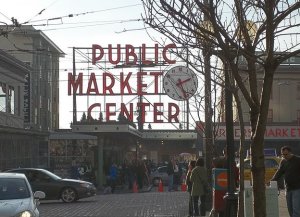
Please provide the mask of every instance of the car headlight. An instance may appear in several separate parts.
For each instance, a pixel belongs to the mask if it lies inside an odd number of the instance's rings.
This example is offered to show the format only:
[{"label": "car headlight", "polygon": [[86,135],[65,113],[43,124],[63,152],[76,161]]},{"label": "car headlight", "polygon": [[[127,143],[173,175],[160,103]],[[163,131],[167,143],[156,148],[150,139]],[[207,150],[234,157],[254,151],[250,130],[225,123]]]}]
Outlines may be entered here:
[{"label": "car headlight", "polygon": [[33,217],[33,214],[29,211],[24,211],[22,212],[15,216],[18,217]]}]

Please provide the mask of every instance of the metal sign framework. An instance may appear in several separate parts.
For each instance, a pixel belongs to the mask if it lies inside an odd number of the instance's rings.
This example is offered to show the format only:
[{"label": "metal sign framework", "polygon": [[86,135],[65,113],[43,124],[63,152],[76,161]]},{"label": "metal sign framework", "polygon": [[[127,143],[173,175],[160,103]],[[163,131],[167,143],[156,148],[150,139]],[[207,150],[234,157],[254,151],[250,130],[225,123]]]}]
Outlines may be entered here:
[{"label": "metal sign framework", "polygon": [[[137,124],[139,130],[143,130],[146,123],[148,129],[166,129],[175,130],[182,129],[189,130],[189,101],[174,101],[165,94],[162,85],[163,76],[158,77],[158,94],[147,90],[154,89],[154,78],[149,76],[142,78],[145,85],[144,90],[148,93],[143,95],[126,93],[121,95],[120,87],[117,87],[112,94],[100,93],[97,94],[93,92],[82,94],[78,94],[78,89],[73,91],[73,124],[78,123],[80,117],[80,121],[84,120],[84,114],[87,115],[90,105],[97,103],[98,107],[92,110],[90,117],[86,117],[87,121],[98,122],[107,121],[103,114],[108,115],[116,119],[108,121],[120,121],[120,113],[121,109],[127,106],[128,111],[133,115],[133,124]],[[121,73],[127,74],[132,73],[131,80],[127,82],[132,90],[136,90],[136,84],[133,80],[137,79],[137,72],[150,73],[160,72],[164,73],[171,68],[177,65],[186,65],[185,61],[179,60],[172,51],[167,54],[169,59],[176,59],[176,64],[167,64],[161,53],[157,55],[155,51],[155,47],[147,47],[147,64],[142,63],[141,59],[146,55],[141,53],[141,47],[134,47],[137,57],[137,61],[131,64],[125,56],[125,48],[121,48],[121,57],[118,64],[112,64],[112,58],[116,58],[117,48],[113,48],[110,58],[108,55],[108,47],[103,48],[105,54],[102,59],[93,65],[92,62],[92,47],[73,47],[73,72],[70,73],[75,81],[81,73],[83,77],[82,86],[83,89],[90,87],[90,89],[95,90],[95,85],[101,86],[105,82],[102,74],[107,73],[112,76],[115,82],[120,82],[121,77]],[[168,111],[169,107],[165,105],[168,102],[175,103],[180,109],[179,122],[168,122]],[[150,106],[144,107],[145,113],[145,117],[142,121],[142,111],[138,105],[142,103],[146,103]],[[92,84],[89,78],[93,73],[97,82]],[[157,120],[157,112],[161,112],[159,118],[159,123]],[[112,103],[120,103],[111,107],[107,107]],[[106,110],[113,108],[113,111]],[[152,61],[155,57],[157,61]],[[163,49],[161,46],[159,50]]]}]

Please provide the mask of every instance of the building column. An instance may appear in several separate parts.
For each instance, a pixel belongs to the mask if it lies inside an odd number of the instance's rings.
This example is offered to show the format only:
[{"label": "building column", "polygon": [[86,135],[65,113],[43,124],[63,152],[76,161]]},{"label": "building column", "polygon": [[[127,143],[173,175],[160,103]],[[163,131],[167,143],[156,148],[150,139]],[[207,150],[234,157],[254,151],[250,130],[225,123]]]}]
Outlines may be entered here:
[{"label": "building column", "polygon": [[103,186],[105,178],[105,175],[103,170],[104,164],[103,157],[103,153],[104,139],[98,137],[98,147],[97,152],[98,157],[97,166],[97,183],[99,187]]}]

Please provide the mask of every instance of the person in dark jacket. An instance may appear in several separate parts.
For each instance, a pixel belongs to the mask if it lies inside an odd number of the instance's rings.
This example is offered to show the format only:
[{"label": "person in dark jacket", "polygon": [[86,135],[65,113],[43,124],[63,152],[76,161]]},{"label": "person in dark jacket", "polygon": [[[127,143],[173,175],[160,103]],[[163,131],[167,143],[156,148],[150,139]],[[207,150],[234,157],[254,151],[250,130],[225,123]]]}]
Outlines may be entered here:
[{"label": "person in dark jacket", "polygon": [[112,163],[111,167],[109,169],[109,180],[111,189],[111,193],[114,193],[116,185],[117,179],[117,175],[118,171],[117,167],[115,163]]},{"label": "person in dark jacket", "polygon": [[286,198],[288,211],[291,217],[300,217],[300,157],[298,156],[293,155],[292,152],[291,148],[287,146],[285,146],[281,148],[281,154],[283,158],[277,171],[274,175],[272,179],[272,181],[279,181],[282,176],[284,176],[284,178],[286,186]]},{"label": "person in dark jacket", "polygon": [[186,176],[186,180],[187,190],[189,193],[189,216],[193,216],[193,209],[194,211],[193,204],[193,199],[191,195],[192,188],[192,184],[193,184],[190,179],[191,174],[193,169],[195,168],[196,162],[195,160],[191,160],[188,166],[188,171]]},{"label": "person in dark jacket", "polygon": [[171,159],[168,163],[167,167],[168,181],[168,191],[173,191],[174,189],[173,190],[174,176],[174,161],[172,160]]},{"label": "person in dark jacket", "polygon": [[204,166],[204,159],[202,158],[198,158],[196,162],[196,167],[192,170],[190,179],[192,183],[192,188],[191,195],[193,198],[194,216],[199,216],[199,212],[198,203],[200,197],[200,212],[201,216],[205,216],[206,215],[206,211],[205,204],[206,194],[205,196],[208,186],[208,180],[206,168]]}]

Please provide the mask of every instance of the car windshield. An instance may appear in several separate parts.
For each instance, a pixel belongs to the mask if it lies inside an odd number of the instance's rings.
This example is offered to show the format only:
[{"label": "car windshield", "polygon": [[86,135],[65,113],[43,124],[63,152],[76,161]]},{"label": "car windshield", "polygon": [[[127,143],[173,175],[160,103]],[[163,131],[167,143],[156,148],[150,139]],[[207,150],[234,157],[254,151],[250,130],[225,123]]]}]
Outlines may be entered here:
[{"label": "car windshield", "polygon": [[43,170],[43,173],[55,180],[58,180],[62,178],[58,176],[51,172],[47,170]]},{"label": "car windshield", "polygon": [[0,200],[5,200],[20,199],[29,198],[30,196],[29,189],[24,179],[16,178],[1,178],[0,181]]}]

